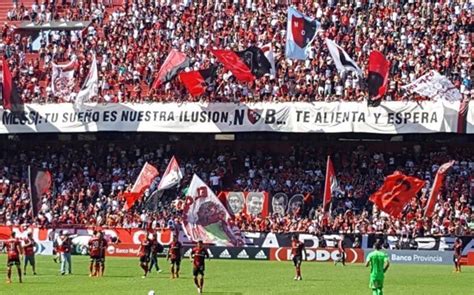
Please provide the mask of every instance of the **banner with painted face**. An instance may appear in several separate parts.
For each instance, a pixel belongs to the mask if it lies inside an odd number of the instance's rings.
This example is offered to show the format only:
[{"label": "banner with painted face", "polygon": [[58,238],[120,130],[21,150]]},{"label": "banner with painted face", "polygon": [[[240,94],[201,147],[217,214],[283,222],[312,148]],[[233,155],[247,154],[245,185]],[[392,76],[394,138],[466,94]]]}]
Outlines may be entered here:
[{"label": "banner with painted face", "polygon": [[288,203],[288,196],[284,193],[280,192],[273,195],[272,200],[272,212],[273,214],[277,214],[280,216],[285,216],[286,214]]},{"label": "banner with painted face", "polygon": [[255,216],[267,217],[269,213],[269,197],[267,192],[221,192],[219,195],[219,199],[225,206],[231,215],[233,216],[242,214],[247,215]]},{"label": "banner with painted face", "polygon": [[287,213],[295,215],[301,215],[304,209],[304,195],[302,194],[294,194],[289,201],[287,211]]}]

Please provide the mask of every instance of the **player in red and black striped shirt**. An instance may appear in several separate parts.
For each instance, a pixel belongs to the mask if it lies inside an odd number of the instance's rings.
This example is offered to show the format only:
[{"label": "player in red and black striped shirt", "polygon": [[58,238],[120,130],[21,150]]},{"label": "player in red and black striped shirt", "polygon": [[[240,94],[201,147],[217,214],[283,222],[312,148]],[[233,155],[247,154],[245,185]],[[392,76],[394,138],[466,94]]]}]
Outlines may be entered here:
[{"label": "player in red and black striped shirt", "polygon": [[24,256],[24,273],[22,274],[26,275],[26,270],[28,262],[31,265],[33,272],[34,275],[36,275],[35,266],[35,249],[34,249],[36,244],[32,236],[32,232],[29,232],[27,236],[24,240],[23,248]]},{"label": "player in red and black striped shirt", "polygon": [[299,241],[297,235],[293,235],[292,238],[292,257],[296,271],[296,275],[294,279],[295,280],[302,280],[301,271],[301,266],[303,258],[303,254],[306,257],[305,247],[303,242]]},{"label": "player in red and black striped shirt", "polygon": [[193,272],[194,282],[196,286],[198,289],[198,293],[202,293],[204,282],[205,259],[206,258],[210,258],[208,251],[203,247],[203,243],[202,241],[198,241],[197,245],[194,249],[193,247],[191,254],[191,258],[193,263]]},{"label": "player in red and black striped shirt", "polygon": [[462,247],[462,241],[460,238],[456,238],[456,240],[453,247],[454,249],[453,260],[455,268],[454,272],[461,272],[461,265]]},{"label": "player in red and black striped shirt", "polygon": [[16,237],[15,231],[11,233],[11,237],[10,239],[6,241],[5,245],[7,254],[7,283],[11,283],[11,269],[13,265],[16,265],[18,273],[19,278],[19,282],[22,283],[22,278],[20,261],[21,249],[21,244],[20,242]]},{"label": "player in red and black striped shirt", "polygon": [[103,276],[105,271],[105,262],[106,250],[108,246],[108,241],[103,232],[99,231],[99,243],[100,253],[99,258],[100,256],[99,263],[99,271],[98,276]]},{"label": "player in red and black striped shirt", "polygon": [[178,241],[178,237],[176,233],[173,237],[173,240],[169,247],[168,255],[167,256],[167,260],[170,260],[171,266],[171,272],[172,276],[171,277],[172,279],[177,278],[179,278],[180,265],[181,261],[181,252],[182,244]]},{"label": "player in red and black striped shirt", "polygon": [[90,271],[89,275],[90,277],[98,275],[100,266],[100,240],[99,235],[97,231],[93,231],[93,235],[89,241],[88,246],[89,246],[90,262],[89,271]]}]

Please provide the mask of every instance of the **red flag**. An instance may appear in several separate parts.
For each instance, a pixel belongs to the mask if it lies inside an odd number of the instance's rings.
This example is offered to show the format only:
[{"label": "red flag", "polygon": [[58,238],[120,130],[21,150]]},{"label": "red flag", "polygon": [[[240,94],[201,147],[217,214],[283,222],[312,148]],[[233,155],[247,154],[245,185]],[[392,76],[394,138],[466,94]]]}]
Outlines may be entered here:
[{"label": "red flag", "polygon": [[18,94],[17,89],[15,83],[12,78],[12,75],[8,66],[8,61],[4,58],[2,60],[3,84],[2,93],[4,109],[7,109],[13,111],[17,110],[20,105],[20,108],[23,104],[20,97]]},{"label": "red flag", "polygon": [[326,175],[325,184],[325,188],[323,198],[323,210],[326,211],[329,203],[331,203],[332,196],[336,189],[338,185],[335,172],[332,161],[331,160],[329,155],[327,161]]},{"label": "red flag", "polygon": [[369,58],[369,68],[368,83],[369,99],[372,103],[376,102],[380,102],[382,97],[385,95],[387,88],[388,78],[390,63],[379,51],[371,51]]},{"label": "red flag", "polygon": [[161,191],[164,190],[169,189],[179,184],[181,180],[183,177],[181,170],[177,161],[175,157],[173,156],[169,163],[157,188],[157,190]]},{"label": "red flag", "polygon": [[182,82],[188,91],[192,96],[199,96],[205,93],[208,87],[215,79],[217,67],[211,67],[204,70],[185,72],[180,73],[179,76],[180,81]]},{"label": "red flag", "polygon": [[172,80],[179,72],[183,70],[190,65],[190,61],[186,54],[182,53],[175,49],[172,49],[162,65],[152,86],[153,89],[157,89],[161,84]]},{"label": "red flag", "polygon": [[145,163],[131,191],[123,194],[126,199],[126,204],[124,209],[129,210],[137,200],[142,196],[145,191],[151,184],[155,177],[157,177],[159,173],[155,167],[147,163]]},{"label": "red flag", "polygon": [[448,170],[454,165],[454,161],[450,161],[440,166],[435,177],[432,189],[431,188],[430,196],[427,203],[424,215],[426,217],[431,217],[442,186],[446,175]]},{"label": "red flag", "polygon": [[229,50],[210,50],[224,66],[224,68],[232,72],[236,79],[243,82],[253,82],[257,78],[259,78],[272,71],[272,65],[265,55],[264,51],[260,48],[252,46],[243,51],[236,52]]},{"label": "red flag", "polygon": [[387,176],[384,183],[380,189],[370,196],[369,200],[375,204],[379,209],[394,217],[399,217],[405,206],[419,191],[425,184],[425,181],[412,177],[407,176],[396,170],[392,175]]}]

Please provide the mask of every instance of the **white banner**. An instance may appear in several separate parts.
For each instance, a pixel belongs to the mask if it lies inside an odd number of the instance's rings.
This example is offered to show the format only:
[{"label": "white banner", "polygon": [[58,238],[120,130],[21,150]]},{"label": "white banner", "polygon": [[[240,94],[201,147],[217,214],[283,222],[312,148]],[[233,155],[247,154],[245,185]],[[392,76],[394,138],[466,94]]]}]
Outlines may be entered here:
[{"label": "white banner", "polygon": [[384,102],[378,107],[367,107],[366,102],[270,103],[244,104],[222,103],[187,103],[114,104],[86,104],[77,113],[71,103],[41,105],[37,104],[25,104],[25,116],[16,116],[9,112],[0,109],[0,133],[73,132],[94,132],[101,131],[198,133],[256,132],[336,133],[353,132],[389,134],[449,132],[457,132],[459,102],[440,101],[434,102]]},{"label": "white banner", "polygon": [[431,70],[426,74],[418,78],[411,83],[402,87],[404,89],[412,93],[416,92],[421,95],[428,97],[434,100],[440,99],[450,101],[460,101],[462,98],[460,91],[444,76],[438,73],[437,71]]}]

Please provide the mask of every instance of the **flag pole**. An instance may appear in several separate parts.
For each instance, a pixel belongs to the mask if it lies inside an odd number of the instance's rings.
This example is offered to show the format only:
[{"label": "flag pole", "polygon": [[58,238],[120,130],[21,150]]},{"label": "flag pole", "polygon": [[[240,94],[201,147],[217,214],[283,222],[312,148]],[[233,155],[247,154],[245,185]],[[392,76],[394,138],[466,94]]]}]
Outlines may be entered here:
[{"label": "flag pole", "polygon": [[32,193],[32,189],[31,172],[31,165],[28,165],[28,190],[30,198],[31,210],[31,214],[33,218],[35,218],[34,213],[34,209],[33,207],[34,205]]}]

